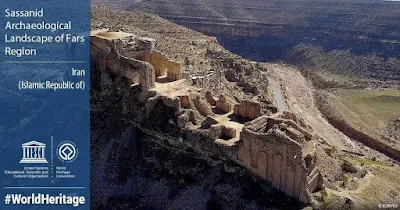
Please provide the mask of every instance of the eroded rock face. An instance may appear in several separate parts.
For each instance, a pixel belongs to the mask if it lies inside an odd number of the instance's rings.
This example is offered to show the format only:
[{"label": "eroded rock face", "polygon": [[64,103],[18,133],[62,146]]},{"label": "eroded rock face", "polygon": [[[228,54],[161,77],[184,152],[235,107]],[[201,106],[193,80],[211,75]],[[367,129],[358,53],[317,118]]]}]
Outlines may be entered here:
[{"label": "eroded rock face", "polygon": [[346,160],[342,163],[341,167],[344,172],[357,173],[358,170],[356,166],[352,163]]},{"label": "eroded rock face", "polygon": [[210,160],[198,158],[194,153],[184,153],[161,146],[154,137],[146,135],[133,126],[110,118],[103,119],[106,126],[111,126],[107,123],[118,125],[118,129],[111,129],[107,131],[95,128],[92,131],[92,146],[99,149],[92,149],[91,205],[91,209],[157,209],[161,207],[165,209],[232,209],[279,208],[283,206],[287,209],[294,209],[304,205],[293,199],[286,199],[284,195],[276,191],[267,183],[255,178],[244,169],[229,161]]},{"label": "eroded rock face", "polygon": [[201,125],[203,126],[201,127],[208,128],[209,128],[213,125],[218,124],[218,120],[217,122],[213,117],[209,116],[207,116],[207,118],[203,121]]},{"label": "eroded rock face", "polygon": [[387,131],[389,138],[391,138],[395,141],[400,142],[400,118],[396,119],[393,123],[388,126]]},{"label": "eroded rock face", "polygon": [[179,128],[183,128],[187,126],[188,123],[192,123],[192,125],[196,125],[196,119],[194,111],[190,109],[186,109],[186,111],[185,109],[181,115],[180,114],[177,120],[177,124]]}]

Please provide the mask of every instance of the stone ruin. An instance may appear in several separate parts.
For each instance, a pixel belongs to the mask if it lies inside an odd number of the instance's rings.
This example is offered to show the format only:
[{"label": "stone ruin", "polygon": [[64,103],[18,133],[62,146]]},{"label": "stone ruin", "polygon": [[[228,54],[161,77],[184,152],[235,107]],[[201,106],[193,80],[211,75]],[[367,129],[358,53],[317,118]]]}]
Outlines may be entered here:
[{"label": "stone ruin", "polygon": [[148,90],[155,87],[155,82],[169,82],[178,80],[182,78],[181,68],[179,64],[170,60],[166,56],[154,49],[155,47],[155,40],[147,37],[138,37],[134,34],[118,31],[120,32],[111,32],[106,29],[100,29],[91,31],[91,61],[101,72],[106,71],[116,74],[119,74],[130,80],[132,84],[139,84],[143,90]]},{"label": "stone ruin", "polygon": [[286,119],[281,116],[270,117],[268,116],[262,116],[246,124],[241,133],[241,141],[236,161],[260,177],[271,182],[274,187],[290,196],[298,199],[303,202],[307,202],[309,195],[315,191],[322,189],[322,177],[316,164],[316,158],[315,147],[311,141],[312,135],[292,119]]},{"label": "stone ruin", "polygon": [[224,95],[220,95],[219,99],[215,102],[216,107],[224,113],[227,113],[231,111],[232,110],[232,106],[229,102],[228,104],[226,97]]},{"label": "stone ruin", "polygon": [[262,115],[261,109],[261,105],[260,103],[248,100],[242,100],[240,104],[236,104],[234,107],[234,114],[241,117],[253,120]]},{"label": "stone ruin", "polygon": [[[138,84],[142,92],[138,99],[125,97],[125,104],[130,104],[132,100],[139,100],[145,102],[146,118],[158,118],[160,116],[149,116],[155,105],[160,103],[176,112],[175,119],[169,119],[183,132],[189,132],[188,136],[198,133],[208,140],[201,140],[190,142],[190,146],[201,148],[198,152],[213,155],[224,155],[223,159],[230,159],[249,170],[260,178],[268,181],[277,189],[303,202],[307,202],[310,194],[323,188],[322,179],[317,164],[317,160],[312,132],[303,120],[299,119],[292,113],[287,111],[269,116],[264,113],[261,104],[256,101],[244,99],[238,100],[233,96],[222,94],[217,97],[210,91],[197,91],[193,86],[190,91],[178,85],[175,94],[162,94],[162,88],[157,90],[156,86],[162,83],[179,80],[184,78],[180,68],[180,64],[170,60],[160,52],[155,51],[155,40],[148,38],[141,38],[129,33],[121,32],[109,32],[105,30],[96,30],[91,32],[91,55],[93,64],[98,71],[120,75],[128,80],[130,84]],[[127,105],[124,109],[126,113],[135,108]],[[193,141],[191,138],[186,141]]]},{"label": "stone ruin", "polygon": [[[241,103],[235,105],[234,111],[225,107],[232,107],[225,96],[220,96],[218,100],[208,91],[205,96],[209,106],[214,106],[223,111],[223,114],[230,112],[230,120],[237,116],[248,120],[242,127],[238,126],[241,122],[230,122],[228,123],[224,120],[218,120],[218,114],[211,114],[204,112],[206,118],[202,123],[203,128],[209,129],[209,138],[214,139],[217,144],[227,147],[230,152],[230,159],[245,167],[262,179],[269,181],[273,186],[286,194],[303,202],[307,203],[310,194],[323,188],[322,177],[317,166],[317,161],[314,137],[308,126],[303,120],[298,118],[290,111],[286,111],[269,116],[262,114],[261,106],[258,102],[249,100],[242,100]],[[240,136],[236,135],[240,132]]]},{"label": "stone ruin", "polygon": [[[303,202],[307,202],[310,194],[323,188],[322,181],[322,177],[317,166],[317,160],[314,142],[314,137],[309,128],[303,120],[298,118],[291,111],[286,111],[269,116],[262,114],[261,106],[258,102],[249,100],[244,100],[234,106],[234,110],[229,109],[232,107],[227,98],[223,95],[216,99],[210,92],[206,92],[205,97],[208,104],[203,101],[199,111],[207,118],[201,123],[202,127],[209,130],[209,138],[214,139],[216,143],[229,147],[231,152],[230,158],[234,161],[243,166],[261,178],[270,182],[276,188],[290,196],[298,199]],[[212,114],[206,106],[215,107],[223,111],[222,115],[231,113],[231,118],[237,116],[249,120],[240,127],[233,127],[234,123],[239,126],[240,122],[231,122],[228,123],[224,120],[217,120],[221,117],[217,114]],[[233,139],[237,139],[231,143],[225,143]],[[240,136],[236,135],[240,132]]]},{"label": "stone ruin", "polygon": [[167,82],[174,81],[178,80],[182,78],[182,75],[180,70],[180,66],[178,63],[171,61],[164,55],[160,52],[154,51],[155,52],[143,54],[139,56],[138,57],[139,60],[145,61],[151,64],[155,70],[155,76],[158,82]]},{"label": "stone ruin", "polygon": [[[135,37],[133,34],[122,32],[109,32],[106,30],[96,30],[91,32],[91,61],[100,72],[110,72],[116,74],[122,75],[134,84],[137,83],[141,86],[143,90],[147,90],[153,88],[155,84],[154,68],[148,63],[135,59],[137,53],[134,49],[133,41]],[[130,50],[136,53],[130,54],[126,52]]]},{"label": "stone ruin", "polygon": [[[234,110],[231,110],[232,105],[228,102],[229,100],[223,95],[216,99],[210,92],[206,92],[204,99],[197,95],[194,100],[195,102],[195,107],[206,119],[202,121],[201,127],[208,130],[208,137],[214,140],[218,144],[224,146],[224,150],[228,150],[230,159],[241,165],[262,179],[269,181],[273,186],[286,194],[303,202],[307,203],[310,194],[323,188],[322,177],[317,166],[317,160],[314,142],[314,137],[310,129],[303,120],[298,118],[291,111],[286,111],[269,116],[262,114],[261,106],[258,102],[249,100],[244,100],[234,106]],[[232,120],[228,123],[218,118],[226,113],[230,114],[230,118],[241,117],[247,120],[241,127],[232,125],[238,125],[242,123],[238,122],[232,122]],[[187,107],[182,105],[190,101],[189,97],[181,97],[182,108]],[[210,108],[215,107],[222,111],[222,114],[218,114],[212,113]],[[193,119],[188,119],[187,122],[193,122]]]}]

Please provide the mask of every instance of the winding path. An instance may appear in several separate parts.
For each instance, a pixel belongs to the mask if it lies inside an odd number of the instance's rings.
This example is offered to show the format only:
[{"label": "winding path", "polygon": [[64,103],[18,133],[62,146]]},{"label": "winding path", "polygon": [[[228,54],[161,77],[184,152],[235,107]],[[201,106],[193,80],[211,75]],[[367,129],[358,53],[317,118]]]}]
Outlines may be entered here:
[{"label": "winding path", "polygon": [[270,86],[272,89],[274,93],[275,102],[279,112],[284,112],[282,111],[288,110],[288,107],[286,103],[283,95],[281,91],[280,86],[274,79],[270,78],[269,77],[269,82]]}]

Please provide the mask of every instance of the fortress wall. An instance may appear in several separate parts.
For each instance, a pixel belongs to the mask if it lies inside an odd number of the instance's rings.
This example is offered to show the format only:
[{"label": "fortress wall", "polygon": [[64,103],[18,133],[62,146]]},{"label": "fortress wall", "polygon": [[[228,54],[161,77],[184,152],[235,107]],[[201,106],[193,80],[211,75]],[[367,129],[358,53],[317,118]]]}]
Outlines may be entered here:
[{"label": "fortress wall", "polygon": [[138,83],[139,81],[139,69],[135,69],[130,65],[128,60],[124,58],[117,59],[111,58],[107,58],[106,66],[108,70],[115,74],[119,73],[120,74],[129,79],[133,82],[131,83]]},{"label": "fortress wall", "polygon": [[[107,54],[111,51],[108,41],[97,37],[91,37],[90,39],[92,47],[92,49],[93,47],[96,53],[98,51],[103,52]],[[93,52],[92,50],[91,53]]]},{"label": "fortress wall", "polygon": [[[276,188],[290,196],[298,199],[303,202],[307,202],[308,188],[307,176],[308,172],[305,166],[304,160],[302,158],[302,145],[292,140],[279,130],[274,130],[266,133],[255,132],[251,130],[262,130],[261,127],[266,125],[268,117],[261,117],[247,124],[241,133],[242,142],[240,145],[236,161],[263,179],[268,181]],[[314,188],[315,181],[310,182]]]},{"label": "fortress wall", "polygon": [[249,145],[250,159],[250,163],[251,167],[258,168],[259,168],[258,163],[258,157],[260,150],[260,141],[258,139],[254,138],[249,138]]},{"label": "fortress wall", "polygon": [[234,114],[238,116],[239,116],[253,120],[262,115],[261,112],[261,107],[260,103],[251,101],[249,100],[242,100],[240,104],[236,104],[234,107]]},{"label": "fortress wall", "polygon": [[254,132],[258,132],[262,130],[265,126],[270,118],[271,117],[265,116],[261,116],[249,122],[245,123],[246,128]]},{"label": "fortress wall", "polygon": [[262,149],[259,154],[258,157],[258,166],[266,166],[264,167],[259,167],[257,171],[257,174],[265,179],[267,179],[268,162],[268,157],[266,152]]},{"label": "fortress wall", "polygon": [[223,112],[226,113],[230,112],[232,109],[232,105],[229,103],[224,95],[220,95],[219,99],[216,102],[216,107]]},{"label": "fortress wall", "polygon": [[[261,105],[256,102],[245,100],[235,106],[234,110],[235,114],[249,119],[253,119],[253,121],[246,123],[240,135],[241,140],[236,147],[219,147],[209,141],[200,143],[199,151],[216,151],[222,154],[227,155],[246,168],[263,179],[268,181],[276,188],[290,196],[294,197],[303,202],[307,202],[308,193],[320,186],[321,182],[319,173],[313,171],[309,176],[311,168],[306,168],[302,149],[303,145],[291,139],[281,131],[273,128],[276,123],[284,122],[293,129],[293,138],[299,136],[298,133],[305,133],[303,128],[297,125],[293,120],[277,118],[271,118],[267,116],[261,116]],[[115,43],[105,40],[100,40],[99,47],[95,50],[93,55],[102,58],[97,62],[105,66],[105,69],[115,73],[121,74],[135,82],[139,82],[143,89],[149,89],[155,86],[155,76],[163,74],[167,71],[167,77],[172,80],[179,79],[181,75],[180,71],[179,64],[170,61],[160,53],[156,52],[146,55],[148,57],[142,57],[143,61],[122,56],[118,51]],[[199,96],[190,99],[188,95],[172,99],[160,96],[149,98],[146,104],[146,111],[149,115],[151,108],[161,100],[165,106],[174,108],[174,110],[178,110],[182,107],[190,107],[194,106],[199,113],[205,117],[213,114],[210,104],[216,101]],[[204,134],[211,137],[206,139],[214,139],[224,135],[231,137],[235,137],[236,133],[235,129],[218,125],[211,125],[209,131]],[[190,121],[195,122],[194,113],[188,111],[181,115],[181,126]],[[227,101],[225,97],[221,96],[218,101],[215,102],[218,108],[218,103],[231,105]],[[103,46],[104,43],[109,44]],[[105,48],[102,52],[101,48]]]},{"label": "fortress wall", "polygon": [[291,134],[287,134],[292,136],[289,136],[294,138],[292,139],[299,139],[295,137],[300,135],[298,134],[301,133],[306,139],[311,140],[313,137],[313,135],[308,131],[304,128],[298,125],[297,123],[290,119],[286,119],[271,117],[268,121],[268,128],[269,128],[274,124],[279,124],[284,123],[291,127],[286,130]]},{"label": "fortress wall", "polygon": [[139,83],[144,91],[155,87],[155,73],[153,67],[149,63],[138,60],[120,55],[116,46],[117,45],[115,40],[107,40],[96,37],[91,37],[91,57],[98,65],[101,71],[109,70],[111,72],[115,74],[120,74],[126,78],[128,78],[133,83]]},{"label": "fortress wall", "polygon": [[178,80],[182,78],[180,66],[178,63],[171,61],[165,56],[161,53],[157,51],[154,51],[150,54],[145,54],[138,56],[139,61],[140,60],[145,61],[151,64],[155,70],[155,76],[158,77],[167,74],[167,78],[173,81]]},{"label": "fortress wall", "polygon": [[303,134],[299,131],[291,127],[287,127],[286,129],[285,127],[285,134],[289,136],[290,138],[295,139],[299,142],[300,140],[300,142],[304,142],[305,140],[305,138]]},{"label": "fortress wall", "polygon": [[196,96],[192,99],[195,107],[199,112],[202,116],[206,117],[213,114],[211,107],[206,101],[206,100],[200,97],[201,96]]},{"label": "fortress wall", "polygon": [[302,133],[308,140],[312,139],[313,135],[312,137],[312,134],[302,127],[300,126],[292,120],[285,120],[285,124],[286,123]]},{"label": "fortress wall", "polygon": [[295,167],[290,165],[286,167],[287,173],[287,175],[284,190],[285,194],[289,195],[290,196],[294,197],[294,193],[293,195],[294,190],[293,188],[294,184],[295,172]]},{"label": "fortress wall", "polygon": [[287,153],[288,153],[287,149],[287,145],[283,144],[281,150],[282,154],[281,152],[282,159],[281,159],[279,167],[281,168],[280,181],[279,186],[278,190],[279,189],[284,192],[286,187],[286,180],[288,172],[287,169],[288,164],[289,166],[288,159],[290,158]]},{"label": "fortress wall", "polygon": [[122,56],[117,57],[111,57],[107,59],[107,65],[108,69],[112,72],[121,74],[132,81],[132,83],[139,83],[144,91],[155,87],[155,75],[153,67],[149,63],[129,58]]},{"label": "fortress wall", "polygon": [[217,102],[216,100],[216,107],[223,112],[226,113],[230,112],[232,108],[231,104],[222,102],[218,100]]}]

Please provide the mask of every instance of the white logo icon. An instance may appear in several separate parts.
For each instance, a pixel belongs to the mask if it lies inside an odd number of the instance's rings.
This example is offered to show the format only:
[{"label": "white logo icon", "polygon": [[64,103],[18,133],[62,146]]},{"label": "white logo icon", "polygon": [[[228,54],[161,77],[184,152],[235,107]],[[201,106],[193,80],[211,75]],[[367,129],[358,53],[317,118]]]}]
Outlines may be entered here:
[{"label": "white logo icon", "polygon": [[58,151],[57,154],[60,159],[60,160],[68,162],[72,162],[76,157],[78,152],[77,151],[75,144],[74,144],[71,142],[64,142],[60,144],[57,151]]},{"label": "white logo icon", "polygon": [[23,156],[21,160],[20,159],[20,163],[48,163],[48,162],[45,157],[45,151],[46,145],[43,143],[36,141],[32,141],[22,144],[23,154]]}]

